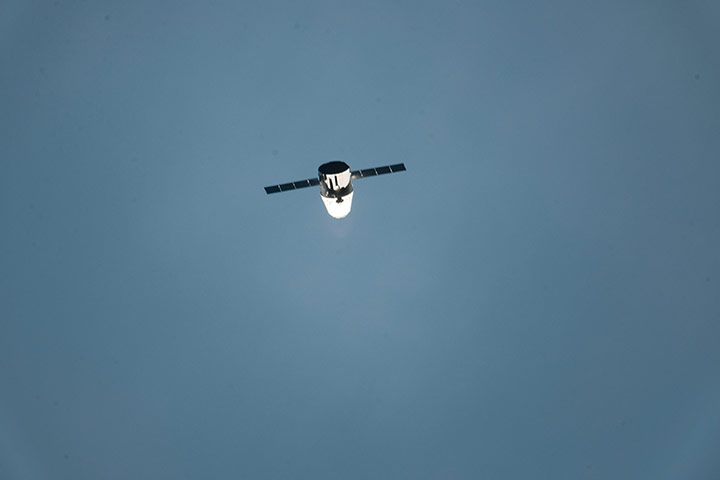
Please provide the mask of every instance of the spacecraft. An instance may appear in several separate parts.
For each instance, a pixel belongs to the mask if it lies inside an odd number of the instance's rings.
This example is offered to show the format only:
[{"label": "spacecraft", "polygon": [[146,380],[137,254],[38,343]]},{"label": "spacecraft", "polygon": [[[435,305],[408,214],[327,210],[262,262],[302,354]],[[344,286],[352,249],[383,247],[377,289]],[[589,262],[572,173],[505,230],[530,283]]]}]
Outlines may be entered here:
[{"label": "spacecraft", "polygon": [[334,161],[320,165],[318,169],[318,177],[277,185],[264,187],[267,194],[283,192],[314,186],[319,186],[322,200],[330,216],[334,218],[344,218],[350,213],[353,197],[353,191],[352,180],[405,171],[406,169],[403,163],[360,170],[352,171],[346,163],[341,161]]}]

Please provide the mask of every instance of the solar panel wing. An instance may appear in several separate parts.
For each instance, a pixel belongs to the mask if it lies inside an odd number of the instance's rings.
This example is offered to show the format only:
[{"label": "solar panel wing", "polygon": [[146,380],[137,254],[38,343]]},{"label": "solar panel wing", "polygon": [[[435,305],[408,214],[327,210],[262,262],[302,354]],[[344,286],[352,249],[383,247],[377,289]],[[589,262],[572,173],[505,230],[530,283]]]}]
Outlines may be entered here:
[{"label": "solar panel wing", "polygon": [[310,179],[306,179],[273,186],[264,187],[267,194],[283,192],[303,188],[319,185],[319,180],[316,178],[312,178]]},{"label": "solar panel wing", "polygon": [[319,185],[319,181],[318,178],[313,178],[309,179],[301,180],[293,182],[294,185],[296,189]]},{"label": "solar panel wing", "polygon": [[403,163],[388,166],[384,166],[360,170],[358,170],[351,172],[352,178],[355,179],[368,177],[391,173],[401,172],[406,170],[406,169]]},{"label": "solar panel wing", "polygon": [[372,176],[376,176],[377,174],[374,168],[369,169],[359,170],[351,172],[351,178],[354,179],[368,177]]}]

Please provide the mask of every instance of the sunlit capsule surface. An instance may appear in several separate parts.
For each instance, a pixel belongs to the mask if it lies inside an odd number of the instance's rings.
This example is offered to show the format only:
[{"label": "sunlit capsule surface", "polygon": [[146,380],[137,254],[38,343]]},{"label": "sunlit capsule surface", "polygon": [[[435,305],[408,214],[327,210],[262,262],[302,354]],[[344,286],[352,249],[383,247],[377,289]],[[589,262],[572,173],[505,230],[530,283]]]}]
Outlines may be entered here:
[{"label": "sunlit capsule surface", "polygon": [[341,197],[343,201],[339,203],[336,198],[330,198],[323,196],[321,196],[323,202],[328,212],[328,214],[334,218],[344,218],[350,213],[351,209],[354,192],[350,192],[348,195]]}]

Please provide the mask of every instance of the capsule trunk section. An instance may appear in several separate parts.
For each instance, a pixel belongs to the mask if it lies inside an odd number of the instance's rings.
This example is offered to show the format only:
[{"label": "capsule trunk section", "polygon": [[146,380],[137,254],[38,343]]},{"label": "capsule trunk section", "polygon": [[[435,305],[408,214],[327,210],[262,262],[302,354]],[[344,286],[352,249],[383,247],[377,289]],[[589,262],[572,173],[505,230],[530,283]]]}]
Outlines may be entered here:
[{"label": "capsule trunk section", "polygon": [[318,170],[319,183],[322,200],[330,216],[337,218],[344,218],[350,213],[352,204],[353,192],[350,167],[346,163],[339,161],[335,161],[321,165]]}]

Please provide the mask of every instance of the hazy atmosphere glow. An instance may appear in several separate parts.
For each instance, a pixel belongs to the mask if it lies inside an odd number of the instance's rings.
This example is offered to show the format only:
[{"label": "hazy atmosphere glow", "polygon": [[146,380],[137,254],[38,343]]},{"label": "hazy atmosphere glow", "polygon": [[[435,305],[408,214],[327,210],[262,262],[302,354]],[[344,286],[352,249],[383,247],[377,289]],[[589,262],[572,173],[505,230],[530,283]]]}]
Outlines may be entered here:
[{"label": "hazy atmosphere glow", "polygon": [[[658,479],[720,479],[720,113],[720,4],[716,1],[312,1],[308,2],[5,0],[0,24],[0,479]],[[362,169],[405,162],[407,172],[353,181],[358,197],[348,218],[333,220],[318,201],[318,187],[267,195],[262,187],[313,177],[319,165],[333,159]]]}]

